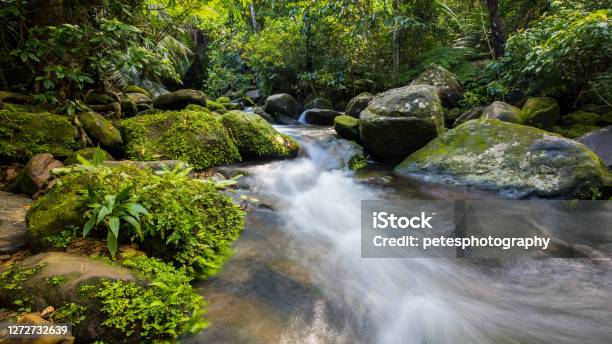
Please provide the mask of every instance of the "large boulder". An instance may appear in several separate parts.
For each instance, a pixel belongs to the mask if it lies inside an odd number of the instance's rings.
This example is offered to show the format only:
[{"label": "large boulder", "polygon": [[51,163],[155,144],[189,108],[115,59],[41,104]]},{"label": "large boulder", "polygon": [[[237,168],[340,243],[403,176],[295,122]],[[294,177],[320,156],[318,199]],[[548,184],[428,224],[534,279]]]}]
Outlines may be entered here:
[{"label": "large boulder", "polygon": [[476,106],[466,111],[456,118],[453,124],[453,127],[457,127],[461,124],[473,119],[477,119],[481,117],[485,108],[485,107],[480,106]]},{"label": "large boulder", "polygon": [[333,110],[325,109],[321,109],[315,108],[313,109],[309,109],[303,112],[302,116],[301,116],[300,120],[308,124],[315,125],[333,125],[334,119],[343,114]]},{"label": "large boulder", "polygon": [[394,169],[397,174],[434,182],[475,187],[495,191],[512,198],[524,198],[532,196],[547,197],[588,197],[588,193],[608,182],[606,168],[600,159],[587,147],[577,142],[536,128],[504,122],[497,120],[479,119],[467,122],[445,133],[420,150],[411,155]]},{"label": "large boulder", "polygon": [[59,158],[63,158],[69,156],[74,149],[80,148],[77,130],[72,124],[68,118],[63,116],[47,113],[9,112],[4,111],[0,113],[0,159],[12,161],[22,161],[26,158],[39,153],[49,153]]},{"label": "large boulder", "polygon": [[205,94],[199,90],[187,89],[183,89],[163,94],[154,99],[153,106],[158,109],[171,110],[179,110],[183,109],[190,104],[194,104],[206,107],[207,103],[207,99]]},{"label": "large boulder", "polygon": [[523,122],[522,114],[520,109],[504,102],[499,101],[495,101],[483,110],[482,118],[491,119],[495,119],[500,120],[506,122],[518,124],[522,124]]},{"label": "large boulder", "polygon": [[334,128],[336,132],[340,137],[349,140],[359,141],[359,120],[351,116],[346,115],[342,115],[335,118],[334,123]]},{"label": "large boulder", "polygon": [[331,101],[325,98],[320,97],[316,97],[305,104],[304,109],[327,109],[332,110],[335,108],[334,107]]},{"label": "large boulder", "polygon": [[346,115],[353,116],[351,117],[359,118],[362,111],[367,107],[369,103],[374,97],[374,95],[368,92],[363,92],[351,99],[348,103],[345,110]]},{"label": "large boulder", "polygon": [[239,151],[223,126],[215,116],[202,111],[182,111],[178,112],[163,112],[136,117],[120,121],[119,125],[126,143],[125,151],[128,158],[134,160],[152,161],[157,160],[181,160],[186,162],[196,169],[203,169],[214,166],[233,163],[240,161]]},{"label": "large boulder", "polygon": [[4,192],[0,191],[0,223],[0,255],[9,254],[16,252],[23,249],[27,246],[25,215],[32,201],[27,197]]},{"label": "large boulder", "polygon": [[522,108],[522,116],[525,124],[539,128],[546,129],[550,128],[556,124],[559,120],[560,114],[560,108],[557,102],[554,98],[546,97],[538,97],[536,98],[528,98]]},{"label": "large boulder", "polygon": [[11,191],[24,194],[31,196],[46,188],[47,184],[51,179],[51,170],[55,168],[63,167],[63,164],[59,161],[54,159],[53,155],[46,153],[42,153],[34,156],[25,166],[25,167],[16,181],[15,188]]},{"label": "large boulder", "polygon": [[608,168],[612,168],[612,126],[607,126],[607,127],[597,130],[591,132],[576,139],[577,141],[582,143],[588,147],[600,157],[604,162]]},{"label": "large boulder", "polygon": [[444,110],[436,87],[424,85],[418,85],[392,89],[380,94],[373,98],[366,109],[361,112],[359,129],[361,140],[365,146],[373,155],[386,162],[397,162],[422,147],[444,130]]},{"label": "large boulder", "polygon": [[290,95],[285,93],[268,96],[270,97],[266,99],[264,107],[264,111],[272,115],[276,116],[280,115],[289,117],[294,118],[298,118],[302,112],[303,108],[301,104],[294,98]]},{"label": "large boulder", "polygon": [[411,83],[410,85],[428,85],[438,87],[440,93],[440,97],[443,103],[447,107],[456,107],[463,94],[463,90],[461,84],[457,81],[456,77],[453,73],[438,65],[432,65],[415,79]]},{"label": "large boulder", "polygon": [[296,141],[286,135],[279,133],[263,118],[256,114],[249,114],[239,111],[231,111],[221,117],[221,121],[235,142],[239,150],[243,160],[258,160],[281,159],[297,156],[299,146]]},{"label": "large boulder", "polygon": [[120,131],[109,121],[99,114],[94,112],[79,113],[78,118],[88,136],[96,143],[108,150],[117,152],[123,148],[123,140]]}]

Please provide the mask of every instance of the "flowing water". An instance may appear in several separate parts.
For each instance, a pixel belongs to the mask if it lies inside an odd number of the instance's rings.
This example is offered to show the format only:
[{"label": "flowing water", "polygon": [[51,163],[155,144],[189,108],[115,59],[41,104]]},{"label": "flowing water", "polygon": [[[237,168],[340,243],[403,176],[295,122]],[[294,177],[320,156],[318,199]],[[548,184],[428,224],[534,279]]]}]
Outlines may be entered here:
[{"label": "flowing water", "polygon": [[519,260],[502,264],[486,264],[458,259],[363,259],[360,250],[360,200],[389,199],[437,199],[485,198],[493,196],[392,180],[383,169],[354,174],[345,167],[356,148],[352,143],[334,138],[333,129],[307,126],[278,128],[299,140],[306,153],[301,158],[240,168],[250,175],[242,179],[240,192],[258,199],[260,203],[248,214],[246,229],[235,245],[235,253],[220,274],[198,286],[208,302],[209,329],[186,341],[192,343],[525,343],[609,343],[612,336],[612,270],[609,260],[565,259]]}]

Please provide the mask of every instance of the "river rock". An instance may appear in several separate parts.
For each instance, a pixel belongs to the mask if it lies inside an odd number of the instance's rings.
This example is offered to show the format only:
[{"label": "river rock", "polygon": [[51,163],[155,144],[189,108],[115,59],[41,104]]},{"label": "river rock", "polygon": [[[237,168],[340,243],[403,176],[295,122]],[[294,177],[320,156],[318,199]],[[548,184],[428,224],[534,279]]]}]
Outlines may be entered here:
[{"label": "river rock", "polygon": [[270,114],[266,112],[265,111],[262,107],[257,107],[252,111],[256,114],[260,116],[270,123],[273,124],[274,124],[274,117]]},{"label": "river rock", "polygon": [[72,154],[73,149],[80,149],[80,144],[77,139],[78,135],[77,130],[67,117],[48,113],[8,112],[4,112],[0,114],[0,157],[10,161],[23,161],[25,156],[27,158],[39,153],[49,153],[58,158],[64,158]]},{"label": "river rock", "polygon": [[23,249],[27,246],[25,215],[31,204],[31,200],[27,197],[4,192],[0,191],[0,255],[5,254],[11,254]]},{"label": "river rock", "polygon": [[495,101],[490,105],[483,110],[482,118],[491,119],[497,119],[506,122],[518,124],[522,124],[523,121],[520,109],[504,102],[499,101]]},{"label": "river rock", "polygon": [[[92,161],[97,148],[93,147],[89,147],[76,151],[64,161],[64,165],[70,165],[81,164],[77,158],[78,155],[84,158],[89,161]],[[101,150],[105,161],[111,161],[115,160],[111,154],[102,149]]]},{"label": "river rock", "polygon": [[332,110],[335,108],[334,107],[331,101],[325,98],[320,97],[316,97],[305,104],[304,109],[308,110],[309,109],[325,109]]},{"label": "river rock", "polygon": [[612,168],[612,125],[601,129],[593,131],[585,135],[578,138],[577,141],[582,143],[588,147],[600,157],[604,162],[608,168]]},{"label": "river rock", "polygon": [[444,112],[437,88],[425,85],[417,85],[393,89],[377,95],[370,102],[367,108],[361,112],[360,121],[360,138],[366,148],[378,158],[387,162],[397,162],[422,147],[444,130]]},{"label": "river rock", "polygon": [[207,103],[207,99],[205,94],[202,91],[190,89],[183,89],[163,94],[157,97],[153,102],[154,108],[166,110],[179,110],[183,109],[190,104],[194,104],[206,107]]},{"label": "river rock", "polygon": [[123,140],[120,131],[109,121],[99,114],[94,112],[79,113],[78,118],[88,136],[105,149],[112,151],[120,151],[123,145]]},{"label": "river rock", "polygon": [[280,133],[269,123],[263,118],[256,114],[250,114],[239,111],[230,111],[221,118],[222,123],[228,131],[235,142],[239,150],[243,160],[258,160],[281,159],[295,157],[299,150],[299,146],[295,140],[286,135]]},{"label": "river rock", "polygon": [[118,122],[126,144],[125,151],[128,159],[145,161],[166,160],[181,160],[186,162],[196,169],[203,169],[214,166],[233,163],[240,161],[240,155],[237,147],[217,117],[203,111],[184,110],[176,112],[167,111],[126,119]]},{"label": "river rock", "polygon": [[607,183],[606,168],[601,160],[587,147],[577,142],[536,128],[504,122],[497,120],[479,119],[467,122],[443,134],[407,158],[395,168],[394,173],[434,182],[475,187],[495,191],[512,198],[523,198],[532,196],[547,197],[565,197],[570,198],[582,196]]},{"label": "river rock", "polygon": [[268,96],[270,97],[266,99],[264,107],[264,111],[274,116],[281,115],[294,118],[298,118],[302,112],[302,105],[294,98],[290,95],[285,93]]},{"label": "river rock", "polygon": [[359,120],[351,116],[346,115],[342,115],[335,118],[334,123],[334,128],[336,132],[340,137],[349,140],[359,141]]},{"label": "river rock", "polygon": [[463,123],[473,119],[477,119],[481,117],[485,108],[485,107],[480,106],[476,106],[461,114],[454,122],[453,127],[456,127]]},{"label": "river rock", "polygon": [[333,125],[334,119],[343,114],[334,110],[324,109],[320,109],[316,108],[314,109],[308,109],[302,114],[301,118],[305,123],[313,125]]},{"label": "river rock", "polygon": [[254,102],[257,103],[263,98],[264,94],[262,90],[258,89],[252,89],[254,90],[250,90],[246,91],[245,95]]},{"label": "river rock", "polygon": [[45,189],[48,183],[51,179],[51,169],[62,167],[65,166],[59,161],[54,159],[53,155],[46,153],[42,153],[34,156],[25,166],[16,182],[16,187],[13,191],[17,193],[20,193],[32,196]]},{"label": "river rock", "polygon": [[347,105],[345,111],[346,115],[353,116],[351,117],[359,118],[362,111],[367,107],[369,103],[374,97],[374,95],[368,92],[363,92],[358,95],[350,100]]},{"label": "river rock", "polygon": [[447,107],[456,107],[462,96],[463,92],[461,85],[457,80],[455,75],[446,69],[438,65],[433,65],[419,75],[416,79],[412,81],[410,85],[428,85],[438,87],[440,93],[440,97],[443,103]]},{"label": "river rock", "polygon": [[554,98],[546,97],[539,97],[535,98],[528,98],[522,108],[522,116],[525,124],[539,128],[546,129],[550,128],[556,124],[559,120],[560,108],[557,102]]}]

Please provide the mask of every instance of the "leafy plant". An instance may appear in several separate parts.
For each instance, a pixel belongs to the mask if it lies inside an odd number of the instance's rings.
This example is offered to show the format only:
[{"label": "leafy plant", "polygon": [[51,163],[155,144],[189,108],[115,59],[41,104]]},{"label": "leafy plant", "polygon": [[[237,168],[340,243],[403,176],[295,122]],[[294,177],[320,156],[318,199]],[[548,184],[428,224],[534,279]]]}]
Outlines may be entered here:
[{"label": "leafy plant", "polygon": [[117,244],[119,236],[119,232],[122,222],[126,222],[135,230],[138,235],[142,237],[141,224],[141,215],[148,215],[147,211],[141,204],[137,203],[134,197],[129,195],[133,187],[130,185],[121,190],[117,195],[106,195],[102,203],[89,204],[90,209],[87,222],[83,225],[83,237],[87,236],[93,228],[103,223],[108,228],[107,237],[107,243],[110,254],[114,258],[117,251]]}]

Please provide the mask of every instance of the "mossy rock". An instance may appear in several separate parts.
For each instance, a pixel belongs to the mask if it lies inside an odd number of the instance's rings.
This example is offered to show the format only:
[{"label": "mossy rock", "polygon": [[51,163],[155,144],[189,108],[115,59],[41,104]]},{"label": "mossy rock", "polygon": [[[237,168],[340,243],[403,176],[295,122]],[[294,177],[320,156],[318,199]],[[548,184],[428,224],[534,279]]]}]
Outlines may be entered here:
[{"label": "mossy rock", "polygon": [[446,107],[456,107],[463,94],[463,90],[461,85],[454,74],[441,66],[433,64],[409,84],[412,85],[428,85],[437,87],[442,101]]},{"label": "mossy rock", "polygon": [[207,103],[206,107],[211,111],[219,112],[221,113],[225,113],[227,110],[224,104],[219,103],[215,101],[209,100]]},{"label": "mossy rock", "polygon": [[361,112],[367,107],[369,103],[374,97],[374,95],[368,92],[363,92],[351,99],[346,106],[345,113],[350,116],[357,118],[359,118]]},{"label": "mossy rock", "polygon": [[105,92],[90,92],[86,95],[84,100],[86,104],[91,105],[104,105],[112,103],[117,101],[116,97],[113,94]]},{"label": "mossy rock", "polygon": [[303,110],[303,106],[293,97],[285,92],[281,94],[275,94],[270,96],[266,99],[264,107],[264,111],[274,116],[285,116],[297,119],[301,114]]},{"label": "mossy rock", "polygon": [[602,121],[600,115],[596,113],[583,111],[576,111],[563,116],[563,123],[567,126],[581,125],[586,126],[595,126],[599,125]]},{"label": "mossy rock", "polygon": [[99,114],[94,112],[79,113],[78,118],[89,137],[93,139],[95,143],[97,143],[104,148],[115,152],[121,150],[123,143],[120,131],[109,121]]},{"label": "mossy rock", "polygon": [[[89,147],[76,151],[65,160],[63,164],[67,166],[70,165],[80,164],[77,158],[78,155],[84,158],[89,161],[92,161],[94,155],[97,148],[93,147]],[[102,153],[104,154],[104,161],[113,161],[115,160],[112,155],[102,149]]]},{"label": "mossy rock", "polygon": [[2,110],[0,113],[0,159],[4,159],[10,161],[26,161],[34,155],[40,153],[50,153],[58,158],[64,158],[70,155],[74,149],[80,148],[77,131],[68,118],[62,116],[49,113],[10,112]]},{"label": "mossy rock", "polygon": [[559,120],[560,112],[560,108],[557,102],[554,98],[546,97],[539,97],[537,98],[528,98],[522,108],[522,117],[525,124],[539,128],[545,129],[550,128],[556,124]]},{"label": "mossy rock", "polygon": [[299,146],[295,140],[287,136],[276,131],[265,119],[258,115],[254,114],[249,114],[239,111],[230,111],[221,117],[221,121],[235,142],[239,150],[243,160],[257,160],[282,159],[296,156],[299,149]]},{"label": "mossy rock", "polygon": [[516,107],[501,101],[495,101],[490,105],[483,110],[482,118],[491,119],[495,119],[510,123],[521,124],[524,122],[521,110]]},{"label": "mossy rock", "polygon": [[589,125],[580,124],[576,124],[571,126],[564,129],[564,133],[563,135],[569,138],[573,139],[577,138],[594,131],[600,129],[600,127],[599,126]]},{"label": "mossy rock", "polygon": [[28,104],[33,102],[33,97],[26,95],[20,94],[15,92],[5,91],[0,91],[0,103],[8,103],[19,104],[23,105],[24,104]]},{"label": "mossy rock", "polygon": [[583,197],[587,194],[595,194],[597,189],[608,182],[606,168],[601,160],[587,147],[575,141],[536,128],[504,122],[497,120],[480,119],[469,121],[443,134],[407,158],[394,169],[397,174],[434,182],[475,187],[494,191],[511,198],[523,198],[532,196],[569,198]]},{"label": "mossy rock", "polygon": [[608,124],[612,124],[612,111],[601,116],[601,120],[605,123]]},{"label": "mossy rock", "polygon": [[179,110],[184,109],[187,105],[192,104],[200,105],[205,107],[207,104],[207,99],[206,95],[202,92],[198,90],[188,89],[183,89],[168,93],[158,96],[154,101],[154,108],[166,110]]},{"label": "mossy rock", "polygon": [[126,143],[125,151],[129,159],[146,161],[159,160],[181,160],[186,162],[196,169],[204,169],[209,167],[240,162],[239,150],[229,136],[222,125],[216,117],[203,111],[177,111],[175,112],[165,112],[136,117],[120,121],[119,125]]},{"label": "mossy rock", "polygon": [[[0,275],[0,303],[8,309],[15,310],[41,311],[50,305],[55,309],[51,315],[56,323],[69,323],[73,325],[73,334],[78,342],[93,342],[102,338],[105,343],[123,343],[156,342],[163,339],[170,340],[189,330],[191,324],[202,322],[202,298],[195,293],[189,283],[190,279],[180,271],[160,261],[144,257],[125,257],[120,264],[89,257],[54,252],[35,255],[13,266]],[[174,293],[176,299],[170,299]]]},{"label": "mossy rock", "polygon": [[331,101],[325,98],[319,97],[317,97],[307,102],[304,107],[305,110],[312,109],[325,109],[331,110],[335,109]]},{"label": "mossy rock", "polygon": [[150,98],[152,97],[150,93],[148,91],[141,87],[134,85],[130,85],[132,86],[128,86],[124,91],[126,93],[136,93],[145,95],[149,97]]},{"label": "mossy rock", "polygon": [[219,97],[214,101],[221,104],[230,104],[231,101],[229,97]]},{"label": "mossy rock", "polygon": [[359,120],[351,116],[346,115],[342,115],[335,118],[334,123],[334,128],[336,132],[340,137],[349,140],[359,141]]}]

